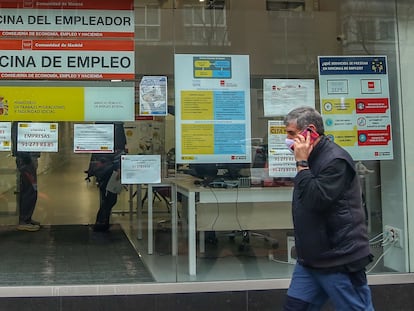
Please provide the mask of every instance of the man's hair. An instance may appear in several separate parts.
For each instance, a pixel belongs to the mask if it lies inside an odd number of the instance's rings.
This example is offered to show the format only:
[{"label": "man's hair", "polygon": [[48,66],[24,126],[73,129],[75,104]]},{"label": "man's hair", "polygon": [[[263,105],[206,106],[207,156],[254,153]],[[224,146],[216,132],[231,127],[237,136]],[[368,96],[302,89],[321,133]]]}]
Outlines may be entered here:
[{"label": "man's hair", "polygon": [[318,111],[311,107],[306,106],[302,106],[294,109],[289,112],[284,119],[284,123],[286,126],[292,123],[292,122],[296,122],[296,125],[299,130],[304,130],[309,124],[313,124],[316,128],[317,133],[320,135],[324,135],[324,128],[323,121],[322,117]]}]

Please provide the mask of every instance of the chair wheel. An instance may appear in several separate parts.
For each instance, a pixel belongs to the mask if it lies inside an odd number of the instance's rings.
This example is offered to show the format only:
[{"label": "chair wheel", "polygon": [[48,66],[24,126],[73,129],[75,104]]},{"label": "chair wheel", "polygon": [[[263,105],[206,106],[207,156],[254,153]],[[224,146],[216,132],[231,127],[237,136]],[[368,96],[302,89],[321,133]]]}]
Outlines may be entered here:
[{"label": "chair wheel", "polygon": [[248,232],[243,232],[242,242],[243,241],[245,243],[249,243],[250,241],[250,237]]}]

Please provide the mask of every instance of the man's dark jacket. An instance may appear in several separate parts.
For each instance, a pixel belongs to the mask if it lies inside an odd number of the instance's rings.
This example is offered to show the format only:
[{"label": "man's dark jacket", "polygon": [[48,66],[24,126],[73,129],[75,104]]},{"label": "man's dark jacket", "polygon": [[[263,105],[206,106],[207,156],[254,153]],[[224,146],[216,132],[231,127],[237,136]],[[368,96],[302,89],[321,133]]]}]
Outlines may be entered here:
[{"label": "man's dark jacket", "polygon": [[370,256],[369,242],[367,233],[366,216],[362,204],[360,184],[353,160],[347,152],[323,135],[311,153],[308,160],[310,169],[300,171],[294,179],[293,207],[292,211],[295,231],[295,244],[299,263],[305,266],[315,268],[330,268],[343,266]]}]

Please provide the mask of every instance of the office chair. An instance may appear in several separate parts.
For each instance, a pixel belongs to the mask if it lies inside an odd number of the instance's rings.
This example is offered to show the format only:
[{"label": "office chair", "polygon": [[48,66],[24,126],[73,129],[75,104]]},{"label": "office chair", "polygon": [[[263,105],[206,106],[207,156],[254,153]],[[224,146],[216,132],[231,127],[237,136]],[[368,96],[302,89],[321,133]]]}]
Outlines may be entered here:
[{"label": "office chair", "polygon": [[[153,204],[157,198],[159,201],[163,201],[165,202],[168,213],[172,212],[171,211],[171,200],[169,199],[171,196],[171,191],[170,187],[154,187],[152,188],[153,194]],[[147,188],[144,196],[141,201],[142,205],[143,206],[148,197],[148,190]]]},{"label": "office chair", "polygon": [[257,237],[262,239],[266,242],[271,242],[270,246],[271,246],[272,249],[277,249],[279,246],[279,241],[276,239],[271,237],[270,234],[266,234],[253,231],[249,230],[243,230],[239,231],[233,231],[229,236],[230,241],[235,241],[237,235],[241,235],[242,239],[240,244],[238,246],[238,250],[241,252],[249,249],[250,245],[250,241],[251,237]]}]

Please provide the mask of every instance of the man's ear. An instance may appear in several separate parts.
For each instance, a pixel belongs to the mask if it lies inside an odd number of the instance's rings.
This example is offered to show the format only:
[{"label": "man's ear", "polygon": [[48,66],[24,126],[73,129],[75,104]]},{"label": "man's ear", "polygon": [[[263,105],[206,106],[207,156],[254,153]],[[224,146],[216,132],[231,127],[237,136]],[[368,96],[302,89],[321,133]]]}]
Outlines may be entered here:
[{"label": "man's ear", "polygon": [[314,124],[310,124],[306,127],[309,128],[314,132],[316,133],[317,131],[316,126]]}]

